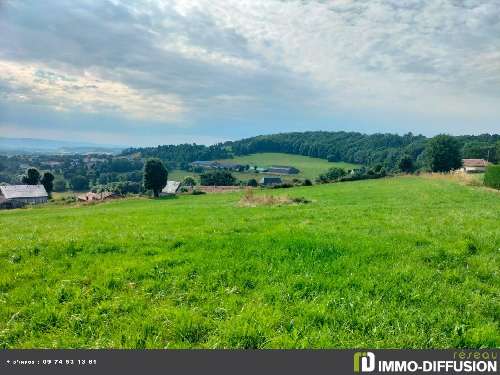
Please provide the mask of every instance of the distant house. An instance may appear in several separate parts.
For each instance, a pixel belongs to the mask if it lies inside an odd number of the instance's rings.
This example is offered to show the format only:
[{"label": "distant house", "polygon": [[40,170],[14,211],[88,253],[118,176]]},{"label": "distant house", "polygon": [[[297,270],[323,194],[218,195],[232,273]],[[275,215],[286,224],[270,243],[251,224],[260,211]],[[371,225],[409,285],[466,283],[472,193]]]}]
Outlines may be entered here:
[{"label": "distant house", "polygon": [[163,189],[160,194],[161,195],[173,195],[178,193],[181,187],[181,182],[175,181],[167,181],[167,184]]},{"label": "distant house", "polygon": [[14,205],[32,204],[36,204],[45,203],[48,201],[48,195],[43,185],[8,185],[6,186],[0,186],[0,197],[3,198],[4,203],[10,203]]},{"label": "distant house", "polygon": [[485,172],[486,168],[489,163],[489,162],[483,159],[462,159],[463,166],[461,170],[466,173],[478,173]]},{"label": "distant house", "polygon": [[101,193],[88,192],[88,193],[81,195],[80,195],[76,198],[80,201],[88,201],[86,202],[93,201],[100,201],[117,197],[116,193],[110,192],[99,192]]},{"label": "distant house", "polygon": [[215,161],[195,161],[190,164],[193,167],[197,167],[211,169],[216,169],[220,167],[219,163]]},{"label": "distant house", "polygon": [[259,182],[260,185],[263,186],[272,186],[281,185],[282,183],[282,179],[279,177],[263,177]]},{"label": "distant house", "polygon": [[219,168],[230,170],[239,171],[243,171],[245,168],[245,166],[241,164],[233,163],[219,163]]},{"label": "distant house", "polygon": [[267,171],[268,173],[283,174],[297,174],[300,172],[297,168],[289,166],[270,166]]}]

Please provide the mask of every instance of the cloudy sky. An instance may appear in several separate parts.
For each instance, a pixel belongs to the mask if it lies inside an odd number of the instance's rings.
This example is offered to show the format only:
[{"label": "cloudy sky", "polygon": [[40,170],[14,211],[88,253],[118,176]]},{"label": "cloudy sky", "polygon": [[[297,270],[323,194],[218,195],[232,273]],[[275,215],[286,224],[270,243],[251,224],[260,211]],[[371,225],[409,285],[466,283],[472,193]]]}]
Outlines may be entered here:
[{"label": "cloudy sky", "polygon": [[214,0],[0,0],[0,136],[77,140],[111,144],[140,145],[188,142],[208,143],[265,133],[307,130],[352,130],[366,132],[395,132],[471,134],[500,131],[500,0]]}]

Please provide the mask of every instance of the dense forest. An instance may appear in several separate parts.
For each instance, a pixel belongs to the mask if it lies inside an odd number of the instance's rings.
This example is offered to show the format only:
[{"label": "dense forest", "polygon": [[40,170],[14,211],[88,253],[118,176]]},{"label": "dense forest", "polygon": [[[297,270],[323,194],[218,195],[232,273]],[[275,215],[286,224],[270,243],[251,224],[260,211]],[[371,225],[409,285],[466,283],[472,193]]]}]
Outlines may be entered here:
[{"label": "dense forest", "polygon": [[156,157],[164,161],[168,168],[175,169],[186,169],[189,163],[198,160],[213,160],[230,158],[231,156],[230,152],[228,152],[228,148],[221,144],[209,146],[190,144],[181,144],[179,145],[161,145],[156,147],[134,148],[125,149],[122,153],[123,156],[138,154],[143,158]]},{"label": "dense forest", "polygon": [[[170,167],[183,169],[184,164],[197,160],[211,160],[228,158],[234,155],[243,155],[262,152],[281,152],[321,158],[331,161],[341,161],[369,165],[382,165],[388,169],[394,169],[403,155],[409,155],[420,168],[426,165],[425,148],[429,138],[422,135],[414,135],[410,133],[404,135],[390,134],[374,134],[370,135],[354,132],[337,132],[315,131],[313,132],[300,132],[258,136],[237,141],[214,145],[209,147],[195,144],[189,144],[127,149],[122,154],[127,155],[140,153],[142,157],[158,157],[166,162]],[[483,158],[493,162],[500,160],[500,135],[483,134],[476,136],[460,136],[454,137],[461,143],[463,158]]]}]

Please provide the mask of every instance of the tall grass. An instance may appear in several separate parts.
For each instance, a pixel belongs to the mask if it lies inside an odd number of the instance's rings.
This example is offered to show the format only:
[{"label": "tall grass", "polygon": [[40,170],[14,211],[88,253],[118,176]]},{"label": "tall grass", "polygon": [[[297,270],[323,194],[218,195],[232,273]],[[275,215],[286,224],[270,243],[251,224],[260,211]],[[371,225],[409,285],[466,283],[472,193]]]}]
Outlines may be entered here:
[{"label": "tall grass", "polygon": [[310,204],[259,205],[242,209],[238,205],[243,193],[185,196],[172,200],[122,200],[91,206],[57,206],[0,212],[0,348],[341,348],[358,347],[400,348],[499,347],[499,338],[500,200],[497,193],[461,185],[447,179],[408,177],[288,189],[287,194],[312,200]]}]

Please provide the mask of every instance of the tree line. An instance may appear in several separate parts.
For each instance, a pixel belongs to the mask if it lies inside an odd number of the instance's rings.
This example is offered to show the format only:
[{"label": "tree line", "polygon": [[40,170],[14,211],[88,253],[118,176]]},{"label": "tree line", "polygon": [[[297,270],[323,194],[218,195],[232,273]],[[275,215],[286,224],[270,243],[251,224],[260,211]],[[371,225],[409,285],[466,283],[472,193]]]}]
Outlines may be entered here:
[{"label": "tree line", "polygon": [[[390,134],[365,134],[357,132],[347,132],[309,131],[264,135],[208,146],[192,144],[175,145],[141,148],[131,148],[123,151],[123,155],[139,154],[143,157],[154,157],[163,160],[169,169],[188,169],[188,163],[198,160],[213,160],[230,158],[234,155],[245,155],[266,152],[280,152],[326,159],[332,162],[347,162],[372,166],[381,165],[387,170],[397,170],[402,159],[410,160],[416,169],[422,169],[430,166],[429,155],[426,151],[432,138],[408,133],[404,135]],[[451,136],[455,141],[460,151],[460,156],[464,158],[482,158],[494,163],[500,161],[500,134],[483,134],[479,135]]]}]

